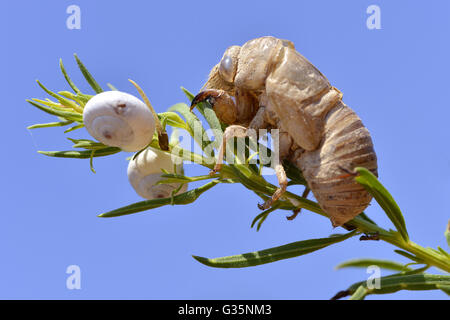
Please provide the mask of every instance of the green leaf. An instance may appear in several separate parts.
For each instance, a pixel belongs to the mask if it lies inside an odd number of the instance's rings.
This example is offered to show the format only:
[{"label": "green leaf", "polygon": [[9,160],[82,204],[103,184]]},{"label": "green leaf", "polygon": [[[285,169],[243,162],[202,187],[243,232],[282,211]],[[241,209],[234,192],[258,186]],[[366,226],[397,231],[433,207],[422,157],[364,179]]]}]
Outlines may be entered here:
[{"label": "green leaf", "polygon": [[256,174],[247,166],[242,164],[234,164],[229,166],[232,170],[234,174],[245,187],[251,190],[259,192],[264,194],[271,195],[276,191],[275,187],[266,182],[263,177]]},{"label": "green leaf", "polygon": [[369,289],[366,281],[362,281],[355,284],[345,291],[339,293],[339,298],[343,297],[347,295],[353,295],[350,299],[354,300],[358,299],[362,299],[369,294],[387,294],[397,292],[403,290],[445,290],[450,286],[450,276],[442,275],[420,274],[406,275],[398,274],[396,275],[392,275],[380,278],[380,284],[379,288],[373,288]]},{"label": "green leaf", "polygon": [[261,227],[263,222],[265,221],[269,214],[277,209],[278,209],[278,207],[277,205],[273,205],[272,207],[264,211],[255,217],[251,224],[251,228],[253,228],[254,224],[258,221],[259,221],[257,227],[257,231],[259,231]]},{"label": "green leaf", "polygon": [[[79,151],[71,150],[69,151],[38,151],[38,153],[48,156],[52,157],[69,158],[88,159],[91,158],[92,151],[91,150]],[[106,147],[108,148],[100,149],[96,150],[95,155],[92,156],[94,157],[99,157],[111,155],[117,153],[121,151],[121,149],[116,147]]]},{"label": "green leaf", "polygon": [[[202,165],[210,169],[214,168],[214,161],[206,158],[201,155],[182,148],[178,146],[175,146],[171,151],[166,153],[172,154],[181,158],[188,161],[198,164]],[[166,151],[161,150],[161,151],[166,152]]]},{"label": "green leaf", "polygon": [[355,259],[344,262],[335,267],[336,269],[340,269],[344,268],[353,267],[366,268],[370,266],[375,265],[381,268],[389,270],[400,271],[408,271],[413,269],[409,268],[402,264],[397,262],[387,260],[383,260],[368,258],[362,258],[360,259]]},{"label": "green leaf", "polygon": [[444,292],[448,295],[450,296],[450,285],[443,285],[439,284],[435,286],[437,286],[437,288],[438,288]]},{"label": "green leaf", "polygon": [[93,173],[97,173],[96,172],[93,165],[93,161],[94,155],[96,150],[91,150],[90,161],[90,168]]},{"label": "green leaf", "polygon": [[180,128],[189,131],[188,127],[186,123],[177,113],[168,111],[170,112],[168,112],[158,113],[158,118],[159,118],[161,122],[165,121],[165,123],[173,127]]},{"label": "green leaf", "polygon": [[448,246],[450,247],[450,219],[449,221],[446,228],[444,235],[445,235]]},{"label": "green leaf", "polygon": [[47,107],[35,102],[30,100],[25,100],[28,102],[32,105],[43,111],[52,115],[58,116],[66,119],[70,121],[74,121],[82,123],[83,122],[83,118],[81,114],[67,111],[55,110],[57,109]]},{"label": "green leaf", "polygon": [[[302,174],[301,170],[291,162],[289,161],[283,161],[283,167],[285,171],[287,176],[289,179],[297,184],[299,184],[307,186],[307,183],[305,179]],[[267,153],[268,157],[270,157],[271,151],[269,148],[270,151],[266,151],[270,153]],[[264,147],[264,148],[268,149],[267,148],[260,144],[260,148]]]},{"label": "green leaf", "polygon": [[53,92],[48,89],[38,80],[36,80],[38,84],[46,93],[55,98],[63,105],[74,109],[75,110],[81,113],[82,113],[82,108],[74,102],[67,99]]},{"label": "green leaf", "polygon": [[438,253],[439,253],[450,259],[450,254],[442,248],[440,246],[436,247],[438,248]]},{"label": "green leaf", "polygon": [[400,209],[390,193],[388,191],[369,170],[358,166],[355,170],[358,174],[355,178],[356,181],[362,185],[369,191],[379,204],[397,229],[400,234],[406,242],[409,238],[404,219]]},{"label": "green leaf", "polygon": [[214,180],[198,188],[176,195],[172,198],[164,198],[142,201],[114,210],[98,215],[98,217],[105,217],[105,218],[121,216],[131,214],[148,210],[171,204],[182,205],[188,204],[193,202],[202,194],[216,185],[220,181]]},{"label": "green leaf", "polygon": [[[203,151],[208,147],[211,143],[201,122],[194,113],[192,113],[187,105],[183,103],[179,103],[170,107],[167,111],[175,111],[181,114],[186,120],[188,126],[187,130],[194,139],[201,147]],[[205,155],[210,157],[214,156],[212,149],[210,154]]]},{"label": "green leaf", "polygon": [[367,292],[366,288],[362,285],[360,285],[357,289],[352,295],[349,300],[363,300],[366,296],[368,292]]},{"label": "green leaf", "polygon": [[68,75],[65,69],[61,58],[60,61],[60,67],[63,74],[67,82],[74,92],[79,93],[81,93],[81,91],[77,88]]},{"label": "green leaf", "polygon": [[56,127],[69,125],[70,124],[74,122],[72,121],[68,120],[70,121],[51,122],[53,123],[38,124],[32,125],[27,127],[27,129],[45,128],[50,127]]},{"label": "green leaf", "polygon": [[369,222],[372,224],[377,225],[374,221],[367,216],[364,212],[360,213],[359,216],[360,218]]},{"label": "green leaf", "polygon": [[82,101],[84,105],[95,95],[81,94],[83,93],[77,93],[76,98],[81,101]]},{"label": "green leaf", "polygon": [[78,57],[77,54],[74,54],[74,56],[77,62],[79,68],[86,80],[92,88],[97,94],[103,92],[103,90],[90,73]]},{"label": "green leaf", "polygon": [[107,83],[108,88],[113,91],[118,91],[118,90],[115,86],[110,83]]},{"label": "green leaf", "polygon": [[214,179],[219,178],[220,176],[216,174],[217,175],[205,175],[193,177],[188,177],[183,175],[177,174],[168,173],[160,175],[163,178],[167,178],[157,182],[156,184],[180,183],[187,183],[205,180]]},{"label": "green leaf", "polygon": [[81,124],[76,125],[64,131],[64,133],[66,133],[79,129],[84,127],[84,124],[81,123]]},{"label": "green leaf", "polygon": [[[88,139],[78,139],[66,138],[69,140],[74,143],[73,148],[82,148],[92,150],[98,150],[102,149],[109,148],[109,147],[100,142],[93,141]],[[120,148],[114,147],[115,148],[119,149]]]},{"label": "green leaf", "polygon": [[76,95],[68,91],[59,91],[58,94],[68,99],[70,99],[76,101],[80,106],[78,107],[77,105],[78,110],[79,110],[81,114],[86,103],[84,98],[81,97],[83,96]]},{"label": "green leaf", "polygon": [[355,235],[355,230],[349,233],[341,235],[334,235],[327,238],[323,238],[300,241],[260,251],[211,259],[197,256],[192,256],[201,263],[211,267],[224,268],[240,268],[260,265],[273,262],[280,260],[287,259],[307,254],[319,250],[328,246],[345,240]]},{"label": "green leaf", "polygon": [[36,99],[38,98],[33,98],[32,101],[39,103],[45,106],[57,109],[63,111],[68,111],[67,107],[63,107],[60,103],[54,102],[47,98],[46,100]]},{"label": "green leaf", "polygon": [[407,252],[402,250],[397,249],[393,251],[407,258],[418,263],[423,263],[424,261],[424,260],[411,254]]}]

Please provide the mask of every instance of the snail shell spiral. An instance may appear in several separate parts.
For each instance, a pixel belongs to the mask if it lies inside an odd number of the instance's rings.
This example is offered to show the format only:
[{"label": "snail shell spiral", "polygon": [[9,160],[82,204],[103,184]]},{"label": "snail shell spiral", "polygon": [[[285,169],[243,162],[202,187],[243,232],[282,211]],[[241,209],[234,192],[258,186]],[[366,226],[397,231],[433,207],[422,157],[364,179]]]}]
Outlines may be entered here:
[{"label": "snail shell spiral", "polygon": [[[165,152],[150,147],[137,155],[135,159],[130,160],[127,171],[128,177],[130,183],[137,193],[137,194],[146,199],[166,198],[171,196],[172,192],[177,189],[180,185],[179,183],[163,184],[155,184],[159,181],[165,179],[160,176],[163,174],[162,169],[166,170],[171,173],[183,174],[183,169],[182,162],[177,163],[173,160],[171,155]],[[178,193],[184,193],[187,189],[187,184],[184,184]]]},{"label": "snail shell spiral", "polygon": [[151,112],[147,106],[140,100],[134,96],[120,91],[107,91],[96,95],[89,100],[84,109],[83,114],[83,118],[84,124],[91,136],[106,145],[118,147],[125,151],[135,152],[144,148],[151,142],[155,128],[155,121]]}]

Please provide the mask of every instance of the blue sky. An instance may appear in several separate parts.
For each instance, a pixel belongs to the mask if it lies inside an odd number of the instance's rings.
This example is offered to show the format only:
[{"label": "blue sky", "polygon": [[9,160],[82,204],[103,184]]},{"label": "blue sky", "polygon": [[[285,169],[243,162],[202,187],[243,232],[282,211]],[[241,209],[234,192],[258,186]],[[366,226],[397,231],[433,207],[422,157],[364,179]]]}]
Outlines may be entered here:
[{"label": "blue sky", "polygon": [[[55,90],[68,90],[57,65],[61,57],[69,73],[82,90],[90,92],[72,58],[77,53],[103,87],[108,81],[123,91],[137,94],[127,78],[132,78],[142,86],[159,113],[178,102],[187,102],[179,86],[197,92],[203,84],[211,67],[218,62],[226,48],[260,36],[270,35],[294,41],[297,49],[324,73],[331,83],[344,93],[344,102],[356,111],[371,132],[378,157],[380,179],[392,193],[402,209],[411,238],[423,246],[446,246],[443,232],[449,217],[450,161],[448,119],[450,115],[448,98],[450,3],[446,1],[205,1],[47,1],[3,1],[0,10],[2,89],[2,156],[0,234],[0,298],[52,299],[326,299],[353,283],[368,278],[365,270],[354,269],[335,271],[334,266],[348,259],[362,257],[388,258],[407,261],[394,253],[392,246],[379,242],[360,242],[355,238],[306,256],[246,269],[215,269],[204,266],[192,259],[191,254],[212,257],[248,252],[304,239],[325,237],[334,232],[328,220],[305,211],[292,222],[285,220],[285,211],[272,213],[258,232],[250,228],[251,221],[259,212],[255,195],[239,185],[219,185],[188,206],[166,207],[143,213],[111,219],[98,218],[96,214],[141,200],[127,182],[125,153],[95,160],[96,174],[90,173],[88,160],[49,158],[38,154],[36,150],[65,150],[71,147],[60,128],[25,130],[28,125],[55,120],[24,102],[29,97],[46,97],[34,79]],[[446,299],[441,292],[402,292],[381,297],[388,299]],[[65,270],[70,264],[81,267],[81,290],[67,290]],[[66,29],[67,8],[71,3],[81,7],[81,30]],[[368,30],[366,8],[373,3],[381,7],[381,30]],[[382,226],[391,227],[379,206],[374,203],[366,212]],[[187,175],[205,174],[205,169],[186,165]],[[69,137],[88,137],[81,130]]]}]

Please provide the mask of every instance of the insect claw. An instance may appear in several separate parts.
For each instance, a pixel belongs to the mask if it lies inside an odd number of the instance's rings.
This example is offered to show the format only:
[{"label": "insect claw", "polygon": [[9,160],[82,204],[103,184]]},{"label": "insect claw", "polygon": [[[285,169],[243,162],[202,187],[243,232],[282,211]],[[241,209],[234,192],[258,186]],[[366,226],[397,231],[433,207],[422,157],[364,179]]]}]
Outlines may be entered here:
[{"label": "insect claw", "polygon": [[290,221],[294,220],[299,213],[300,213],[301,209],[295,209],[297,210],[293,210],[293,214],[289,216],[286,216],[286,219]]},{"label": "insect claw", "polygon": [[380,232],[376,232],[374,233],[370,233],[363,235],[358,239],[361,241],[373,240],[377,241],[380,240],[379,233]]},{"label": "insect claw", "polygon": [[221,164],[216,164],[212,170],[211,170],[209,174],[212,175],[213,175],[220,171],[222,166]]},{"label": "insect claw", "polygon": [[348,231],[351,231],[357,229],[356,227],[347,223],[345,223],[341,226]]},{"label": "insect claw", "polygon": [[208,89],[210,90],[205,90],[200,92],[195,96],[191,102],[190,111],[192,111],[196,105],[207,100],[211,98],[217,98],[220,96],[220,92],[216,90],[214,90]]},{"label": "insect claw", "polygon": [[273,202],[272,199],[269,199],[262,204],[259,204],[258,202],[258,208],[261,210],[265,210],[271,207]]}]

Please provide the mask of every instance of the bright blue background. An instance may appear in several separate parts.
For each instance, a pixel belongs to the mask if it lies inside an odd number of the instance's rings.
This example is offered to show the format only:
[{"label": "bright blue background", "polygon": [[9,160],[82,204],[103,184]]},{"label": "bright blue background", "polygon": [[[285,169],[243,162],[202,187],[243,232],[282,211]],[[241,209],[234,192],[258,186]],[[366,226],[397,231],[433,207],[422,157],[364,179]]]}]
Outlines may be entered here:
[{"label": "bright blue background", "polygon": [[[25,98],[47,97],[34,81],[38,78],[53,90],[68,90],[57,62],[62,58],[70,75],[83,90],[90,92],[75,64],[72,54],[77,53],[103,87],[108,81],[124,91],[137,94],[127,79],[131,78],[140,83],[159,112],[178,102],[187,102],[179,86],[195,92],[202,86],[210,69],[220,58],[227,47],[265,34],[292,40],[299,51],[323,72],[334,86],[344,92],[344,101],[358,113],[371,132],[379,159],[380,178],[393,194],[404,212],[408,228],[413,240],[424,246],[446,246],[443,232],[449,216],[450,162],[448,119],[450,115],[448,98],[450,3],[446,1],[202,1],[127,1],[2,1],[0,11],[1,49],[1,98],[2,126],[0,245],[0,298],[61,299],[96,298],[183,299],[327,299],[353,283],[368,278],[364,269],[334,270],[335,265],[350,258],[365,257],[389,258],[407,261],[393,252],[393,246],[379,242],[359,242],[356,238],[302,257],[246,269],[214,269],[198,264],[190,254],[213,257],[253,251],[304,239],[328,236],[333,231],[328,220],[306,211],[292,222],[286,220],[284,211],[272,213],[258,233],[249,224],[258,212],[256,195],[238,185],[219,185],[189,206],[166,207],[144,213],[110,219],[97,218],[97,214],[140,200],[127,181],[125,153],[94,160],[97,174],[90,173],[88,161],[50,158],[37,154],[36,150],[62,150],[71,148],[61,128],[25,130],[30,124],[55,121],[52,117],[28,105]],[[81,30],[67,30],[65,9],[72,4],[80,5],[82,14]],[[82,290],[66,290],[66,267],[72,264],[80,265]],[[367,30],[366,9],[371,3],[381,6],[381,30]],[[381,298],[415,299],[446,298],[442,292],[403,292]],[[374,204],[366,212],[383,226],[391,227],[378,205]],[[187,175],[206,174],[204,169],[186,165]],[[73,137],[85,136],[84,129],[67,135]]]}]

